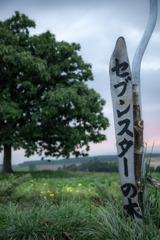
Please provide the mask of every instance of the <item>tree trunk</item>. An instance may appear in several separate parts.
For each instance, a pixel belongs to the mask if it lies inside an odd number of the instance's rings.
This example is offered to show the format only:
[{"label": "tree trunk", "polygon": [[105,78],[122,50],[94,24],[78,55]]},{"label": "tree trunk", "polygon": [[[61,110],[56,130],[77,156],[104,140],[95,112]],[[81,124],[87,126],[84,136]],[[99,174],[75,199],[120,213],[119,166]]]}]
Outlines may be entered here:
[{"label": "tree trunk", "polygon": [[9,144],[4,144],[4,154],[3,163],[3,167],[2,172],[7,173],[11,173],[13,172],[11,162],[11,154],[12,146]]},{"label": "tree trunk", "polygon": [[134,161],[135,167],[134,165],[135,171],[135,177],[138,190],[138,195],[140,199],[141,185],[141,171],[143,152],[143,132],[144,124],[142,119],[141,118],[141,113],[140,104],[139,106],[140,101],[139,90],[138,85],[133,85],[133,106],[134,124]]}]

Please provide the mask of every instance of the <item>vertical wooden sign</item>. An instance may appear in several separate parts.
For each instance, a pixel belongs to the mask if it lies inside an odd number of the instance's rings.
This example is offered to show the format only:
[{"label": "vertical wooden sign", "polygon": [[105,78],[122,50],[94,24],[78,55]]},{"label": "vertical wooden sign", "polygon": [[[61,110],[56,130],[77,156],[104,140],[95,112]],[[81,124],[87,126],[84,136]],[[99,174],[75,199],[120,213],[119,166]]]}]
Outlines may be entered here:
[{"label": "vertical wooden sign", "polygon": [[117,41],[114,51],[111,57],[109,69],[110,75],[111,92],[113,105],[114,117],[115,128],[116,136],[116,142],[118,157],[118,161],[120,177],[121,187],[123,198],[124,208],[127,214],[133,217],[138,221],[142,221],[142,217],[141,210],[138,203],[138,196],[137,187],[135,182],[134,163],[134,151],[133,128],[133,104],[131,74],[128,57],[125,41],[123,37],[119,37]]}]

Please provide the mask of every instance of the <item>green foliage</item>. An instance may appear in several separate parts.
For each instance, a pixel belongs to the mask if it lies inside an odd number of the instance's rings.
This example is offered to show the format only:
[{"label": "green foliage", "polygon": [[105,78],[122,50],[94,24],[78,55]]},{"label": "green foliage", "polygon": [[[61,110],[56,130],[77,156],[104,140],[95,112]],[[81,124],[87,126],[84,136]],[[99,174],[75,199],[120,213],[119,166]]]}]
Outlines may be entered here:
[{"label": "green foliage", "polygon": [[35,171],[37,170],[36,165],[32,164],[30,165],[29,166],[29,170],[30,172]]},{"label": "green foliage", "polygon": [[[17,173],[13,175],[3,174],[0,175],[0,186],[5,184],[7,190],[7,186],[12,180],[16,185],[13,196],[6,194],[6,202],[0,202],[0,239],[5,240],[31,239],[66,240],[72,239],[83,240],[102,240],[106,239],[121,240],[139,240],[143,239],[148,240],[159,240],[160,230],[160,200],[159,192],[153,188],[149,188],[150,196],[148,195],[146,212],[142,224],[138,224],[134,221],[124,215],[122,204],[122,199],[118,174],[107,174],[103,177],[101,172],[96,176],[90,173],[82,173],[56,172],[46,171],[44,172],[33,172],[29,175],[24,173]],[[157,173],[153,175],[157,180],[160,179],[160,175]],[[4,192],[0,194],[5,194],[5,190]]]},{"label": "green foliage", "polygon": [[28,181],[29,180],[31,176],[28,174],[22,177],[17,178],[12,174],[10,175],[9,175],[8,179],[1,180],[0,185],[0,202],[5,202],[3,203],[7,202],[8,199],[10,199],[14,198],[15,190],[16,192],[16,187],[24,182]]},{"label": "green foliage", "polygon": [[138,240],[145,239],[149,240],[151,239],[158,240],[159,238],[160,231],[158,227],[156,229],[154,219],[150,219],[150,223],[138,224],[130,219],[125,218],[122,209],[113,204],[114,203],[107,202],[107,206],[106,208],[102,207],[97,211],[97,213],[96,217],[92,215],[93,222],[89,225],[86,228],[83,234],[84,234],[84,239],[94,239],[92,240],[109,239],[120,240],[124,239],[125,240]]},{"label": "green foliage", "polygon": [[147,197],[145,205],[145,219],[148,224],[149,224],[150,221],[154,221],[154,225],[158,228],[160,229],[160,189],[154,188],[156,187],[150,186],[148,184],[147,188],[148,188],[147,194],[148,192]]},{"label": "green foliage", "polygon": [[[85,155],[89,148],[89,142],[97,143],[106,139],[105,135],[101,133],[101,130],[105,130],[109,124],[108,119],[104,117],[102,110],[105,102],[93,89],[89,89],[85,83],[89,80],[93,80],[93,76],[91,70],[91,65],[84,62],[82,58],[78,53],[80,49],[80,45],[74,43],[70,44],[64,41],[60,42],[56,41],[55,35],[48,31],[39,35],[30,36],[29,31],[30,27],[35,27],[35,23],[23,14],[16,12],[14,16],[0,23],[0,115],[0,143],[1,149],[4,144],[10,145],[15,149],[24,148],[26,157],[37,152],[40,156],[44,150],[45,155],[69,157],[70,152],[74,156]],[[86,148],[82,151],[78,150],[83,147]]]},{"label": "green foliage", "polygon": [[67,203],[60,206],[48,206],[48,210],[44,203],[40,207],[32,208],[27,211],[24,210],[20,211],[18,207],[13,204],[10,204],[9,208],[4,210],[1,216],[4,221],[5,219],[5,225],[3,222],[1,225],[1,230],[0,235],[1,239],[27,239],[59,239],[57,240],[66,239],[70,239],[74,236],[78,240],[79,230],[84,229],[89,220],[89,213],[85,211],[87,209],[81,209],[82,205],[78,204],[76,205],[71,203]]},{"label": "green foliage", "polygon": [[64,170],[75,171],[79,171],[96,172],[118,172],[118,162],[102,162],[95,158],[95,160],[89,162],[85,162],[79,165],[74,164],[68,165],[64,165],[62,169]]},{"label": "green foliage", "polygon": [[160,172],[160,166],[157,166],[155,170],[155,172]]}]

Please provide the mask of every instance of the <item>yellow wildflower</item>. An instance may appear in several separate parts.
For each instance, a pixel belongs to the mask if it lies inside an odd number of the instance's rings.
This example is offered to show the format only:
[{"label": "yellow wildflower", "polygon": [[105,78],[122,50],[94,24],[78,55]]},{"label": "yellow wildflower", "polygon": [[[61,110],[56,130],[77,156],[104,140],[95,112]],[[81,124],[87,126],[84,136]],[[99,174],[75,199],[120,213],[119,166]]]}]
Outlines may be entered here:
[{"label": "yellow wildflower", "polygon": [[51,197],[55,196],[53,195],[55,194],[50,194]]},{"label": "yellow wildflower", "polygon": [[46,196],[44,196],[44,199],[46,199]]},{"label": "yellow wildflower", "polygon": [[72,192],[73,190],[69,187],[65,190],[68,192]]},{"label": "yellow wildflower", "polygon": [[78,185],[79,187],[83,185],[81,184],[80,182]]}]

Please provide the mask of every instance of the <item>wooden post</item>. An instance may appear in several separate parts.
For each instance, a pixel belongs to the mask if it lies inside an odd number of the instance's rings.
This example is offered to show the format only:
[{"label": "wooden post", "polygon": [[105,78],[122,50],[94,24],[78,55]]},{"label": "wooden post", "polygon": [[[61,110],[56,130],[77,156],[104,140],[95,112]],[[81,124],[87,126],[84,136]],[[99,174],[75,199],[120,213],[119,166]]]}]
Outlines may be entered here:
[{"label": "wooden post", "polygon": [[131,216],[141,223],[142,217],[141,210],[138,203],[138,194],[136,185],[135,181],[134,164],[134,149],[133,126],[133,100],[132,91],[131,74],[128,57],[125,41],[123,37],[120,37],[117,41],[115,48],[110,61],[109,72],[110,70],[110,79],[112,100],[113,106],[114,118],[116,137],[116,141],[118,157],[119,172],[120,176],[121,187],[123,198],[124,208],[127,214]]},{"label": "wooden post", "polygon": [[153,31],[156,23],[157,17],[158,4],[157,0],[150,0],[150,11],[149,20],[141,41],[134,56],[132,68],[132,83],[131,80],[131,74],[127,52],[126,46],[124,38],[120,37],[117,41],[116,46],[111,58],[109,67],[111,87],[111,91],[113,106],[116,137],[116,141],[118,156],[119,171],[120,175],[121,188],[123,196],[124,208],[128,214],[140,222],[142,221],[142,214],[139,205],[139,201],[141,197],[141,178],[143,179],[146,170],[141,166],[145,166],[143,156],[143,132],[144,124],[142,119],[141,102],[140,77],[140,72],[141,62],[143,55]]},{"label": "wooden post", "polygon": [[139,94],[139,89],[138,85],[133,85],[133,107],[134,125],[134,166],[136,183],[138,191],[138,196],[140,195],[141,189],[141,171],[143,152],[143,130],[144,126],[143,121],[141,118],[141,109],[139,103],[140,103]]}]

